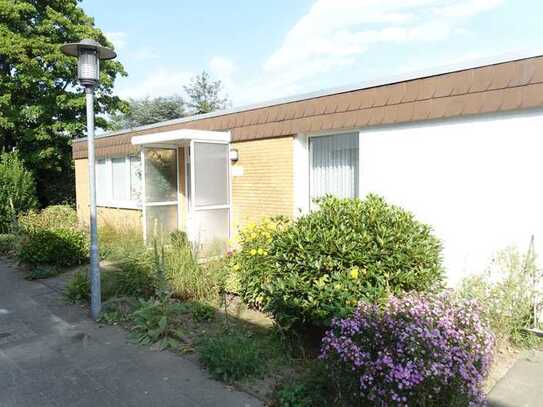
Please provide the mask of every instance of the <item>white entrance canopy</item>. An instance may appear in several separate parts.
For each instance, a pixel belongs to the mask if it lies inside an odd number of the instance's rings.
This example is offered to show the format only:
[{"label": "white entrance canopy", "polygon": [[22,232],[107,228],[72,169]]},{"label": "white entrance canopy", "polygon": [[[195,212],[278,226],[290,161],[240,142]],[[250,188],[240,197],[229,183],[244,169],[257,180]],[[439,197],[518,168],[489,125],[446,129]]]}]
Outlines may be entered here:
[{"label": "white entrance canopy", "polygon": [[193,141],[229,143],[231,140],[230,132],[224,132],[189,129],[180,129],[171,131],[150,134],[138,136],[134,136],[131,141],[133,145],[138,145],[159,144],[163,143],[172,144],[183,145]]}]

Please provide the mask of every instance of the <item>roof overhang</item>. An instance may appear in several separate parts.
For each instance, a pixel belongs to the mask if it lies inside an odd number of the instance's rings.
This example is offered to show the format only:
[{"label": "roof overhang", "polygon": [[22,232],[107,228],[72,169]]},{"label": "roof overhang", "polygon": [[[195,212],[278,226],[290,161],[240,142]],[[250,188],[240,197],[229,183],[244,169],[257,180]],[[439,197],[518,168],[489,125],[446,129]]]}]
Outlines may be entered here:
[{"label": "roof overhang", "polygon": [[191,141],[218,142],[229,143],[231,140],[230,132],[226,132],[186,129],[180,129],[171,131],[154,133],[132,137],[131,142],[133,145],[166,144],[185,145]]}]

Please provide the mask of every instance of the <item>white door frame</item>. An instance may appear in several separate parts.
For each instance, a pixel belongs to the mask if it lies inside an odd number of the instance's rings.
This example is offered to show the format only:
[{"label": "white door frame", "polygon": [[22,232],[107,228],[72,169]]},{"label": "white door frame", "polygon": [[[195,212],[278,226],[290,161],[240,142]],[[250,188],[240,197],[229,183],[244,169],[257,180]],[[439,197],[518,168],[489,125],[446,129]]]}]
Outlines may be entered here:
[{"label": "white door frame", "polygon": [[[226,159],[228,194],[228,203],[224,205],[211,205],[196,207],[195,198],[195,164],[194,147],[195,143],[220,144],[229,146],[229,141],[217,140],[191,140],[189,148],[190,152],[188,153],[190,162],[190,177],[185,170],[185,175],[186,191],[189,192],[187,210],[187,234],[192,242],[197,242],[198,238],[194,223],[194,212],[217,209],[228,209],[228,239],[230,239],[232,234],[232,194],[231,171],[229,148],[226,155]],[[190,193],[187,187],[190,187]]]}]

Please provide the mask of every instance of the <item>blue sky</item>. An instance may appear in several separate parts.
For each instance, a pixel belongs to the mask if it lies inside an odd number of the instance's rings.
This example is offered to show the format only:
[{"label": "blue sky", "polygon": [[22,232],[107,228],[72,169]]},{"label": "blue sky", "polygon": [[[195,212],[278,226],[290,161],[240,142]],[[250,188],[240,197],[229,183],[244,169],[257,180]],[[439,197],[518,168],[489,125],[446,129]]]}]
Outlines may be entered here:
[{"label": "blue sky", "polygon": [[543,1],[533,0],[296,0],[250,1],[246,0],[216,1],[155,0],[151,2],[128,0],[83,0],[82,6],[114,43],[129,76],[118,81],[115,90],[122,98],[183,94],[182,86],[204,68],[224,83],[225,89],[234,106],[248,104],[285,96],[371,80],[393,75],[447,65],[524,49],[543,49]]}]

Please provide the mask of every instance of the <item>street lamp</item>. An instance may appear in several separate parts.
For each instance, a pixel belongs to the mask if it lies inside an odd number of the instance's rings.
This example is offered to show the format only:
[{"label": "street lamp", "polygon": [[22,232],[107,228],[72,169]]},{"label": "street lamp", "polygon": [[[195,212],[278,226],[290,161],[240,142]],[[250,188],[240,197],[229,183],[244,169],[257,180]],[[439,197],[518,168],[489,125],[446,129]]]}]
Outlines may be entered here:
[{"label": "street lamp", "polygon": [[100,312],[101,304],[100,271],[99,266],[97,232],[96,188],[95,165],[94,128],[94,89],[99,80],[99,61],[116,58],[116,54],[113,50],[103,47],[95,41],[90,39],[85,39],[77,43],[64,44],[61,47],[62,52],[69,56],[78,57],[78,80],[85,89],[86,99],[87,127],[88,160],[89,170],[90,219],[90,237],[91,241],[90,252],[91,307],[91,317],[96,320]]}]

